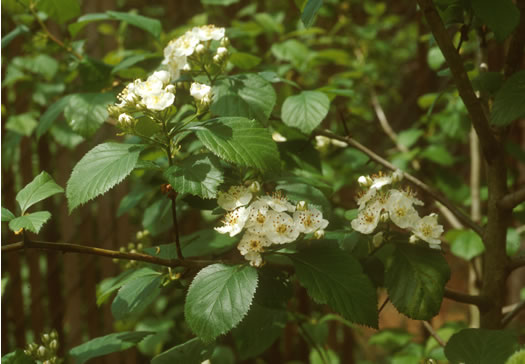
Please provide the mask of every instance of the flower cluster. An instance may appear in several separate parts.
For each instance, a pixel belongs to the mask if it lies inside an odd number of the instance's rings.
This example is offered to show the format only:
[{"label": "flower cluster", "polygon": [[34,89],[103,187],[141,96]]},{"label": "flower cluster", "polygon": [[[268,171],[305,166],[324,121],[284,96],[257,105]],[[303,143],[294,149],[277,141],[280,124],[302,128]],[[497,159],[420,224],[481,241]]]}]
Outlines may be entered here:
[{"label": "flower cluster", "polygon": [[253,186],[249,188],[242,186],[231,186],[227,192],[219,192],[217,201],[220,207],[228,211],[223,220],[224,225],[215,229],[220,233],[234,236],[246,229],[238,245],[239,251],[252,266],[260,267],[263,263],[261,254],[267,248],[273,245],[279,245],[294,242],[301,233],[305,234],[314,233],[317,238],[322,237],[328,224],[327,220],[323,218],[322,214],[318,209],[308,206],[303,200],[294,206],[280,191],[273,194],[254,198],[254,193],[258,192],[258,186]]},{"label": "flower cluster", "polygon": [[228,52],[226,47],[228,40],[225,36],[225,28],[217,27],[213,25],[206,25],[199,27],[194,27],[181,36],[169,42],[164,51],[164,59],[162,64],[166,66],[173,79],[178,79],[181,71],[189,71],[195,66],[204,66],[203,63],[209,55],[211,40],[220,41],[220,46],[216,49],[215,54],[211,56],[212,60],[218,63],[224,59]]},{"label": "flower cluster", "polygon": [[421,218],[413,205],[423,205],[423,202],[416,198],[414,193],[410,189],[400,190],[392,188],[386,190],[384,187],[400,181],[402,178],[402,171],[397,171],[390,175],[381,174],[370,176],[361,176],[358,180],[360,185],[367,188],[359,197],[357,201],[358,207],[358,216],[350,223],[353,229],[364,234],[372,234],[380,221],[385,222],[390,219],[394,224],[400,228],[409,230],[413,233],[409,241],[414,242],[420,239],[426,241],[431,248],[440,249],[440,237],[443,232],[443,226],[439,225],[437,219],[437,214],[431,214]]},{"label": "flower cluster", "polygon": [[63,359],[59,358],[57,353],[59,345],[58,339],[58,335],[55,329],[50,332],[41,334],[41,343],[40,345],[35,342],[28,344],[24,352],[28,356],[29,356],[43,364],[58,364],[63,363]]}]

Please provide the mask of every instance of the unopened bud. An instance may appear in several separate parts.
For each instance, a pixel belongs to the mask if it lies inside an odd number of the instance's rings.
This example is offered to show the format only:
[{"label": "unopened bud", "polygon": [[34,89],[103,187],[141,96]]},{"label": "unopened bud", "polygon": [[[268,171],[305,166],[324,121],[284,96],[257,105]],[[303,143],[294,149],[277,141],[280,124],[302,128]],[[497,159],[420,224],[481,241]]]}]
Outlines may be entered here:
[{"label": "unopened bud", "polygon": [[133,120],[133,118],[129,115],[125,113],[123,113],[118,116],[118,121],[123,125],[121,126],[126,126],[131,124]]},{"label": "unopened bud", "polygon": [[41,340],[43,344],[47,344],[49,343],[51,339],[49,334],[47,333],[41,335]]},{"label": "unopened bud", "polygon": [[131,242],[129,243],[128,244],[128,250],[131,250],[135,248],[135,244]]},{"label": "unopened bud", "polygon": [[28,345],[28,350],[31,352],[35,353],[38,349],[38,345],[36,343],[32,343]]},{"label": "unopened bud", "polygon": [[126,248],[124,247],[120,247],[119,250],[121,252],[126,252]]},{"label": "unopened bud", "polygon": [[380,216],[380,221],[384,223],[388,222],[389,218],[389,216],[388,212],[383,212]]},{"label": "unopened bud", "polygon": [[414,244],[415,243],[420,240],[419,239],[416,235],[411,235],[409,239],[409,242]]},{"label": "unopened bud", "polygon": [[258,181],[254,181],[250,184],[249,188],[252,193],[258,193],[261,189],[260,183]]},{"label": "unopened bud", "polygon": [[195,48],[195,52],[198,54],[200,54],[204,52],[206,48],[205,47],[203,44],[198,44]]},{"label": "unopened bud", "polygon": [[383,238],[383,232],[379,232],[373,236],[372,242],[375,247],[377,247],[381,245],[384,239]]},{"label": "unopened bud", "polygon": [[320,229],[314,232],[314,237],[317,239],[322,239],[325,235],[325,231],[322,229]]},{"label": "unopened bud", "polygon": [[223,47],[219,47],[217,50],[217,54],[219,57],[223,57],[227,55],[228,51],[227,48]]},{"label": "unopened bud", "polygon": [[224,37],[220,42],[220,45],[223,47],[227,47],[230,43],[230,41],[228,37]]},{"label": "unopened bud", "polygon": [[136,234],[136,239],[138,240],[142,240],[143,238],[143,233],[142,231],[138,231]]},{"label": "unopened bud", "polygon": [[47,349],[43,346],[42,345],[37,349],[36,356],[40,359],[44,359],[46,357],[47,353]]},{"label": "unopened bud", "polygon": [[142,243],[138,243],[137,245],[137,249],[138,251],[142,251],[144,247]]},{"label": "unopened bud", "polygon": [[221,61],[221,57],[217,54],[213,56],[213,61],[216,63],[220,63]]},{"label": "unopened bud", "polygon": [[134,253],[132,254],[137,253],[137,250],[136,249],[132,249],[131,248],[130,253]]},{"label": "unopened bud", "polygon": [[187,63],[183,66],[182,70],[185,71],[190,71],[191,69],[191,67],[189,63]]},{"label": "unopened bud", "polygon": [[56,330],[52,330],[50,333],[51,340],[52,339],[56,339],[57,341],[58,337],[58,334]]},{"label": "unopened bud", "polygon": [[395,182],[400,182],[403,178],[404,177],[403,170],[402,172],[399,168],[392,173],[392,181]]},{"label": "unopened bud", "polygon": [[176,88],[175,86],[170,84],[171,85],[167,85],[165,89],[166,92],[174,93],[176,92]]},{"label": "unopened bud", "polygon": [[367,185],[367,180],[365,176],[360,176],[358,179],[358,184],[363,187],[366,187]]},{"label": "unopened bud", "polygon": [[308,205],[306,201],[299,201],[296,206],[296,210],[299,211],[306,211],[308,209]]},{"label": "unopened bud", "polygon": [[52,340],[49,344],[49,348],[53,351],[56,352],[56,351],[58,348],[58,341],[56,339]]}]

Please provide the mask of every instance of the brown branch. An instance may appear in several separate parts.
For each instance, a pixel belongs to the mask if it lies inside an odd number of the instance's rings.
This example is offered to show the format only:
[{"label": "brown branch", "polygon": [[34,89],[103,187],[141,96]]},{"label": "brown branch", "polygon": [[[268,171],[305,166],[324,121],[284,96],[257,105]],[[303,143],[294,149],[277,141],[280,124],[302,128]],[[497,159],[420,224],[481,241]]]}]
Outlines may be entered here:
[{"label": "brown branch", "polygon": [[471,83],[465,70],[463,62],[460,56],[456,50],[448,33],[434,5],[432,0],[417,0],[418,3],[431,29],[433,35],[446,60],[454,79],[460,96],[470,116],[473,125],[479,137],[482,151],[485,158],[490,163],[500,153],[495,153],[498,148],[498,144],[493,134],[487,117],[481,103],[476,96]]},{"label": "brown branch", "polygon": [[489,306],[489,301],[485,297],[477,295],[470,295],[455,291],[445,288],[444,295],[445,298],[458,302],[478,306],[480,309]]},{"label": "brown branch", "polygon": [[426,321],[422,321],[423,325],[425,328],[430,334],[438,343],[440,346],[445,347],[446,345],[446,343],[444,341],[437,333],[433,328],[430,323]]},{"label": "brown branch", "polygon": [[525,309],[525,301],[522,301],[515,306],[514,309],[503,317],[501,325],[504,327],[508,325],[521,311]]},{"label": "brown branch", "polygon": [[1,253],[7,253],[29,249],[36,249],[60,251],[67,254],[68,252],[100,256],[104,257],[138,261],[169,267],[202,267],[216,262],[215,261],[197,260],[165,259],[146,254],[123,252],[99,248],[75,244],[65,243],[58,243],[38,241],[28,241],[24,242],[19,242],[2,246]]},{"label": "brown branch", "polygon": [[498,206],[503,209],[511,210],[515,207],[521,203],[525,201],[525,187],[523,187],[511,193],[510,193],[505,196],[499,201]]},{"label": "brown branch", "polygon": [[504,69],[504,74],[505,78],[507,78],[520,69],[522,65],[525,45],[525,0],[517,0],[516,3],[520,11],[520,21],[514,32],[507,54]]},{"label": "brown branch", "polygon": [[[470,219],[467,215],[454,206],[450,201],[433,190],[425,183],[413,176],[403,171],[403,176],[411,183],[419,188],[434,199],[438,201],[445,206],[464,224],[481,236],[483,232],[481,227]],[[391,163],[374,152],[350,137],[343,137],[326,130],[317,130],[313,133],[317,135],[322,135],[327,137],[345,142],[352,147],[359,150],[370,157],[374,161],[393,171],[399,169]]]}]

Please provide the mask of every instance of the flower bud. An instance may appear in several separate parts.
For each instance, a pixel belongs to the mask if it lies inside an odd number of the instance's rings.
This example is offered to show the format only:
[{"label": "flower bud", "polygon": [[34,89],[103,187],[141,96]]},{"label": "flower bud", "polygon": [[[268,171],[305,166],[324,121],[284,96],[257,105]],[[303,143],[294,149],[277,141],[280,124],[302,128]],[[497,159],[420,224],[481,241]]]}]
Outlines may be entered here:
[{"label": "flower bud", "polygon": [[376,247],[380,246],[383,242],[383,232],[378,232],[378,233],[374,235],[372,239],[372,244],[373,242],[374,247]]},{"label": "flower bud", "polygon": [[145,246],[141,243],[138,243],[137,245],[137,249],[138,251],[142,251],[144,247]]},{"label": "flower bud", "polygon": [[44,359],[46,356],[48,352],[46,348],[45,347],[41,345],[37,350],[36,353],[37,358],[42,359]]},{"label": "flower bud", "polygon": [[252,193],[258,193],[261,189],[260,183],[258,181],[254,181],[250,184],[249,188]]},{"label": "flower bud", "polygon": [[47,344],[49,343],[51,339],[49,334],[47,333],[41,335],[41,339],[42,343],[46,345]]},{"label": "flower bud", "polygon": [[119,250],[121,252],[126,252],[126,248],[124,247],[120,247]]},{"label": "flower bud", "polygon": [[118,122],[123,126],[127,126],[131,124],[133,120],[133,118],[129,115],[125,113],[123,113],[118,116]]},{"label": "flower bud", "polygon": [[403,170],[402,172],[399,168],[392,173],[392,181],[395,182],[400,182],[403,178],[404,177]]},{"label": "flower bud", "polygon": [[206,48],[203,44],[198,44],[195,48],[195,53],[200,54],[204,52]]},{"label": "flower bud", "polygon": [[223,47],[219,47],[217,50],[217,55],[222,58],[222,57],[226,56],[228,52],[227,48]]},{"label": "flower bud", "polygon": [[322,229],[320,229],[314,232],[314,237],[317,239],[322,239],[325,235],[325,231]]},{"label": "flower bud", "polygon": [[176,91],[176,87],[173,85],[167,85],[165,89],[166,93],[167,92],[175,93]]},{"label": "flower bud", "polygon": [[56,340],[58,339],[58,335],[57,331],[53,329],[50,333],[51,340],[52,339],[56,339]]},{"label": "flower bud", "polygon": [[221,47],[227,47],[230,43],[230,41],[228,37],[224,37],[220,42]]},{"label": "flower bud", "polygon": [[388,212],[383,212],[380,216],[380,221],[384,223],[388,222],[389,218],[389,216]]},{"label": "flower bud", "polygon": [[135,248],[135,244],[131,242],[132,243],[128,243],[128,250],[131,250]]},{"label": "flower bud", "polygon": [[358,183],[360,186],[365,187],[369,186],[367,179],[365,176],[360,176],[358,179]]},{"label": "flower bud", "polygon": [[58,341],[55,339],[53,339],[49,344],[49,349],[50,349],[55,352],[58,348]]},{"label": "flower bud", "polygon": [[419,239],[416,235],[411,235],[409,239],[409,242],[414,244],[415,243],[420,240]]},{"label": "flower bud", "polygon": [[187,63],[183,66],[182,70],[185,71],[190,71],[191,69],[191,67],[189,63]]},{"label": "flower bud", "polygon": [[308,210],[308,205],[306,201],[299,201],[296,206],[296,210],[299,211],[304,211]]}]

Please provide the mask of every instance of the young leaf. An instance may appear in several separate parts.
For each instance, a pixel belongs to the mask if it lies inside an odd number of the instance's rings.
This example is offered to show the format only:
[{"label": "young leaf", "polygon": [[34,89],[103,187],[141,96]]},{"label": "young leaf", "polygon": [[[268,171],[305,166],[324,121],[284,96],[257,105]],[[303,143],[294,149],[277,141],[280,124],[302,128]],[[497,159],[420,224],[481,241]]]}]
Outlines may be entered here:
[{"label": "young leaf", "polygon": [[105,143],[97,146],[90,150],[77,164],[74,168],[67,184],[66,193],[70,212],[78,206],[106,192],[119,183],[132,172],[137,162],[139,155],[143,148],[141,145],[112,143]]},{"label": "young leaf", "polygon": [[111,310],[114,317],[118,320],[125,318],[131,314],[136,314],[141,312],[160,294],[162,275],[158,272],[149,268],[143,268],[141,271],[141,275],[125,279],[125,283],[121,287],[112,303]]},{"label": "young leaf", "polygon": [[324,119],[328,112],[330,104],[330,100],[324,93],[316,91],[303,91],[297,95],[289,96],[283,103],[281,114],[281,118],[286,125],[297,128],[307,134],[311,133],[321,122]]},{"label": "young leaf", "polygon": [[226,77],[218,80],[213,88],[213,102],[211,106],[211,112],[219,116],[240,116],[257,119],[260,123],[265,123],[274,107],[276,100],[276,94],[271,84],[259,75],[249,73]]},{"label": "young leaf", "polygon": [[81,94],[77,94],[69,95],[68,102],[64,109],[64,116],[73,130],[82,136],[89,137],[105,122],[108,116],[107,106],[115,101],[115,95],[112,93],[83,93]]},{"label": "young leaf", "polygon": [[491,29],[494,33],[496,38],[499,42],[503,42],[518,25],[520,17],[520,11],[512,1],[513,0],[501,0],[497,1],[487,0],[476,0],[471,2],[475,15]]},{"label": "young leaf", "polygon": [[469,364],[473,363],[480,364],[504,364],[509,356],[516,350],[518,343],[515,334],[509,331],[499,330],[478,329],[468,328],[457,333],[450,338],[445,348],[445,356],[453,363],[462,363]]},{"label": "young leaf", "polygon": [[1,207],[1,221],[3,222],[7,222],[15,218],[15,215],[9,210],[7,208]]},{"label": "young leaf", "polygon": [[151,364],[169,364],[176,363],[195,364],[199,364],[205,361],[211,357],[213,350],[214,344],[202,342],[199,338],[194,338],[184,343],[176,346],[156,356],[152,359]]},{"label": "young leaf", "polygon": [[47,15],[61,24],[79,15],[81,10],[78,0],[40,0],[37,4],[38,9],[46,13]]},{"label": "young leaf", "polygon": [[301,19],[303,23],[306,28],[310,27],[314,22],[315,18],[315,16],[322,5],[323,4],[323,0],[307,0],[307,2],[303,10],[301,15]]},{"label": "young leaf", "polygon": [[2,49],[9,45],[12,40],[18,36],[22,34],[27,33],[30,31],[28,27],[24,24],[20,24],[7,34],[1,38],[1,47]]},{"label": "young leaf", "polygon": [[18,202],[21,209],[21,215],[23,215],[29,207],[53,195],[64,192],[63,188],[56,184],[50,175],[44,171],[43,171],[21,190],[16,196],[16,201]]},{"label": "young leaf", "polygon": [[422,320],[428,320],[439,313],[444,291],[444,287],[450,276],[450,269],[442,254],[435,250],[424,247],[398,243],[394,252],[392,261],[385,274],[385,284],[391,301],[398,311],[413,319]]},{"label": "young leaf", "polygon": [[368,277],[364,274],[358,261],[354,258],[331,244],[318,244],[300,251],[296,254],[290,255],[294,265],[299,282],[306,288],[310,296],[318,303],[327,304],[345,318],[355,323],[377,328],[378,324],[378,316],[376,290]]},{"label": "young leaf", "polygon": [[503,85],[496,95],[491,117],[491,123],[498,126],[505,126],[509,124],[513,121],[521,117],[525,116],[525,71],[521,71],[512,75]]},{"label": "young leaf", "polygon": [[115,333],[93,339],[87,342],[73,348],[68,352],[75,360],[75,364],[82,364],[93,358],[125,350],[134,346],[140,342],[145,337],[155,333],[146,331],[138,331],[134,332],[125,332]]},{"label": "young leaf", "polygon": [[223,181],[223,176],[218,158],[211,154],[198,154],[186,158],[178,165],[174,165],[164,172],[164,176],[172,186],[179,194],[183,194],[187,193],[205,198],[215,198],[219,186]]},{"label": "young leaf", "polygon": [[212,341],[218,336],[227,332],[236,326],[248,312],[257,287],[258,277],[257,272],[254,268],[245,265],[229,266],[222,264],[213,264],[202,269],[195,277],[189,288],[185,304],[185,318],[192,331],[198,335],[200,339],[206,342]]},{"label": "young leaf", "polygon": [[9,221],[9,227],[12,231],[16,232],[22,229],[28,230],[35,233],[38,233],[42,227],[47,221],[51,217],[51,213],[47,211],[40,211],[38,212],[34,212],[23,216],[17,217]]},{"label": "young leaf", "polygon": [[[483,253],[485,249],[484,245],[480,237],[476,233],[471,230],[465,230],[457,232],[451,242],[451,252],[455,255],[466,260],[469,260]],[[453,231],[448,231],[447,235],[452,232]]]},{"label": "young leaf", "polygon": [[53,103],[48,108],[41,117],[36,128],[36,133],[38,139],[51,127],[53,123],[64,110],[69,103],[69,96],[65,96]]},{"label": "young leaf", "polygon": [[200,126],[194,127],[197,137],[204,145],[208,149],[221,158],[233,163],[243,166],[248,166],[255,167],[262,171],[267,171],[279,169],[280,164],[279,155],[276,145],[267,129],[263,128],[257,122],[241,117],[223,117],[210,120]]},{"label": "young leaf", "polygon": [[251,69],[255,67],[260,63],[262,59],[249,53],[237,52],[235,53],[234,53],[230,56],[229,61],[230,62],[237,67],[241,69],[246,70]]},{"label": "young leaf", "polygon": [[118,20],[123,21],[142,29],[148,32],[158,39],[162,31],[162,25],[159,20],[146,17],[136,14],[122,12],[108,11],[106,13],[112,17]]},{"label": "young leaf", "polygon": [[7,354],[3,356],[2,355],[1,362],[3,364],[36,364],[37,362],[31,357],[24,353],[24,350],[20,349],[16,349],[16,350]]}]

